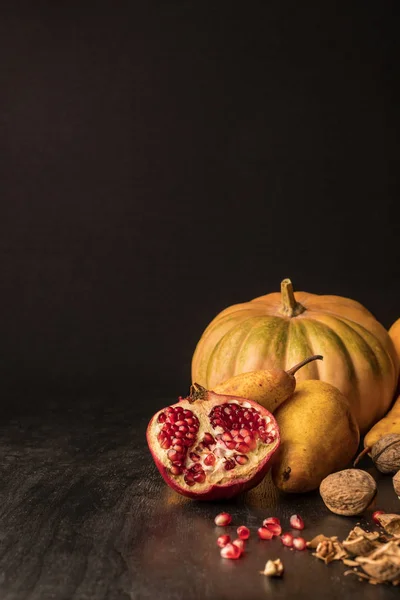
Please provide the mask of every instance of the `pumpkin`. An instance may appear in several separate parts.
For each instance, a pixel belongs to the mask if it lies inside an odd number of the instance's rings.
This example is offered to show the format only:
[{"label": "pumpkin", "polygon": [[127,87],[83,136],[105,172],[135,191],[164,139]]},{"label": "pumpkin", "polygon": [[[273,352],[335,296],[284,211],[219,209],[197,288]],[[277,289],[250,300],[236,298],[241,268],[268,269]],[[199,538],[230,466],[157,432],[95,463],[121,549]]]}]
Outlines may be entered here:
[{"label": "pumpkin", "polygon": [[304,292],[294,292],[290,279],[284,279],[281,284],[281,291],[258,297],[250,301],[230,306],[218,314],[204,331],[195,349],[192,359],[192,380],[211,390],[218,384],[237,374],[261,369],[280,368],[287,370],[297,363],[314,354],[322,354],[325,360],[311,362],[295,375],[297,380],[320,379],[337,387],[351,402],[361,433],[365,432],[387,412],[393,400],[399,371],[399,362],[394,345],[387,331],[363,305],[349,298],[331,295],[320,295]]},{"label": "pumpkin", "polygon": [[399,360],[400,362],[400,319],[399,317],[392,325],[389,329],[389,334],[394,344]]}]

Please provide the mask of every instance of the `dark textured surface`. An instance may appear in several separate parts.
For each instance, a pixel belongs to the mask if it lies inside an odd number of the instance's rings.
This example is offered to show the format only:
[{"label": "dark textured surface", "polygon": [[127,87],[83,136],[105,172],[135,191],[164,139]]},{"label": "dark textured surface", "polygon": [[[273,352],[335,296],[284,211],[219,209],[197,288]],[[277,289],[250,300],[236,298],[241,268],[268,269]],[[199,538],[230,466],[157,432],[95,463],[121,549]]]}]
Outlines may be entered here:
[{"label": "dark textured surface", "polygon": [[[75,400],[69,398],[43,403],[40,410],[32,400],[29,408],[19,405],[18,401],[9,401],[3,411],[0,430],[0,596],[1,600],[170,599],[256,600],[273,595],[277,598],[337,598],[344,595],[356,599],[389,599],[398,597],[398,588],[383,585],[374,586],[343,575],[345,568],[340,562],[326,566],[308,551],[296,552],[284,548],[278,540],[263,542],[256,540],[256,530],[263,518],[272,514],[280,517],[285,527],[292,512],[299,512],[306,521],[304,536],[308,539],[319,533],[344,537],[359,520],[335,516],[327,511],[317,493],[286,498],[277,494],[267,480],[254,491],[227,503],[197,503],[180,497],[166,487],[153,464],[145,443],[145,428],[152,413],[167,403],[160,399],[149,402],[146,407],[135,408],[133,402],[109,398],[105,401]],[[215,541],[222,529],[214,527],[213,518],[223,507],[232,513],[235,525],[246,524],[253,530],[245,556],[238,561],[221,560]],[[383,476],[372,470],[379,480],[377,506],[387,511],[399,511],[400,504],[392,489],[390,476]],[[286,569],[283,580],[271,580],[258,574],[268,558],[281,557]]]}]

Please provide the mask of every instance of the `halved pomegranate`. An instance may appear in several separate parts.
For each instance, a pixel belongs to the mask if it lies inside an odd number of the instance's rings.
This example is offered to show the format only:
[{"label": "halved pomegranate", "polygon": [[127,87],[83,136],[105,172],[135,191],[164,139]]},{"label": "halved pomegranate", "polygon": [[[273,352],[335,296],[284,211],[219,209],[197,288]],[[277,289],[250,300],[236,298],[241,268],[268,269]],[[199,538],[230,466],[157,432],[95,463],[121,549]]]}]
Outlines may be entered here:
[{"label": "halved pomegranate", "polygon": [[270,459],[279,446],[280,438],[278,425],[272,414],[262,406],[250,400],[234,396],[220,395],[208,390],[197,384],[192,384],[188,398],[182,398],[179,402],[157,412],[150,421],[147,430],[147,441],[154,460],[162,476],[168,485],[181,494],[194,499],[210,500],[231,498],[239,493],[254,487],[264,478],[270,467]]}]

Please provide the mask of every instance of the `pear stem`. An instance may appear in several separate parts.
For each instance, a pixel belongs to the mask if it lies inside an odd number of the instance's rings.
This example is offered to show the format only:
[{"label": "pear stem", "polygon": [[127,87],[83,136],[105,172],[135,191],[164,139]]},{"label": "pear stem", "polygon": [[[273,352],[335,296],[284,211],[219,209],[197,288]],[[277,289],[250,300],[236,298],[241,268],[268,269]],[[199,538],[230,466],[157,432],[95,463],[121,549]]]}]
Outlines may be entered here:
[{"label": "pear stem", "polygon": [[289,375],[293,375],[301,368],[312,361],[317,360],[323,360],[323,356],[321,355],[313,355],[305,359],[287,371],[288,376]]},{"label": "pear stem", "polygon": [[281,291],[282,301],[280,309],[280,313],[286,316],[291,317],[297,316],[306,310],[306,308],[298,302],[296,300],[294,294],[293,287],[292,283],[290,279],[286,278],[281,283]]},{"label": "pear stem", "polygon": [[371,451],[371,447],[369,446],[367,446],[360,452],[356,458],[353,463],[353,467],[355,467],[360,461],[363,457]]}]

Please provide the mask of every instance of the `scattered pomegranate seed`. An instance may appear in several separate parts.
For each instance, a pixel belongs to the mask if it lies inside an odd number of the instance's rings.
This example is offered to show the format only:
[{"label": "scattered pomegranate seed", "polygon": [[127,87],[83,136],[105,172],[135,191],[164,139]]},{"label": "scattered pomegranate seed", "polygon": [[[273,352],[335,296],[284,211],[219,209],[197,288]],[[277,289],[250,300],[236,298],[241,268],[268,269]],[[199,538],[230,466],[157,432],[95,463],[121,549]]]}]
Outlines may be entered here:
[{"label": "scattered pomegranate seed", "polygon": [[282,528],[280,524],[274,523],[268,523],[267,525],[267,529],[268,529],[272,532],[273,536],[277,536],[281,535],[282,532]]},{"label": "scattered pomegranate seed", "polygon": [[245,526],[239,526],[237,529],[237,533],[240,539],[245,540],[249,538],[250,536],[250,530]]},{"label": "scattered pomegranate seed", "polygon": [[231,539],[229,535],[222,535],[217,538],[217,545],[222,548],[223,547],[230,543]]},{"label": "scattered pomegranate seed", "polygon": [[266,527],[270,524],[275,524],[280,525],[280,519],[276,517],[269,517],[263,520],[263,526]]},{"label": "scattered pomegranate seed", "polygon": [[217,526],[226,526],[230,524],[232,520],[232,518],[230,514],[225,512],[222,512],[215,517],[214,521]]},{"label": "scattered pomegranate seed", "polygon": [[293,547],[297,550],[304,550],[306,547],[306,540],[302,537],[294,537],[292,541],[293,543]]},{"label": "scattered pomegranate seed", "polygon": [[378,521],[377,517],[382,514],[385,514],[385,511],[381,510],[376,510],[378,511],[373,512],[372,516],[372,520],[378,525],[380,525],[379,521]]},{"label": "scattered pomegranate seed", "polygon": [[288,533],[284,533],[281,537],[282,544],[285,546],[289,547],[293,547],[293,538],[292,534]]},{"label": "scattered pomegranate seed", "polygon": [[273,533],[269,528],[265,527],[260,527],[258,530],[258,534],[259,538],[264,540],[268,540],[272,539],[273,535]]},{"label": "scattered pomegranate seed", "polygon": [[232,543],[229,543],[222,548],[221,549],[220,553],[223,558],[232,559],[234,560],[239,558],[241,554],[241,552],[240,548],[236,545]]},{"label": "scattered pomegranate seed", "polygon": [[300,515],[296,514],[295,514],[290,517],[290,525],[292,529],[295,529],[300,530],[304,529],[304,524],[303,520]]},{"label": "scattered pomegranate seed", "polygon": [[240,539],[236,539],[231,543],[236,546],[240,549],[241,553],[243,553],[245,548],[245,544],[244,540]]}]

